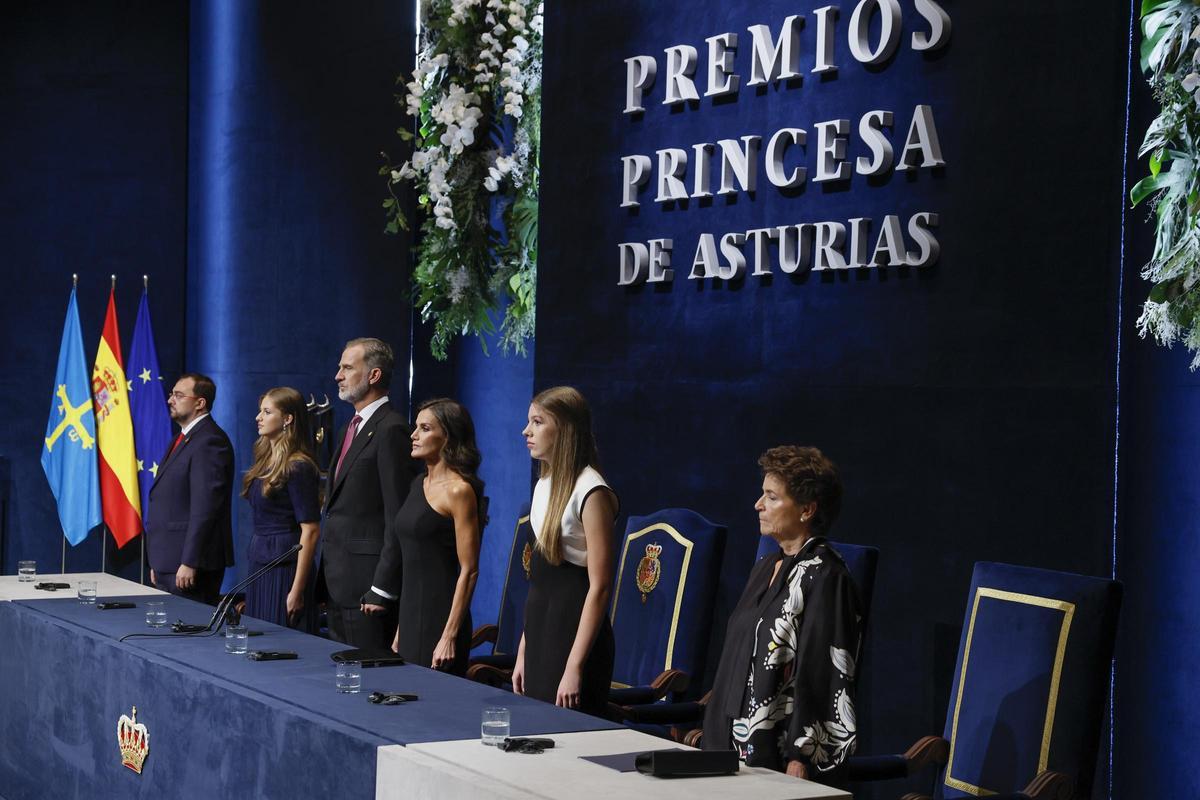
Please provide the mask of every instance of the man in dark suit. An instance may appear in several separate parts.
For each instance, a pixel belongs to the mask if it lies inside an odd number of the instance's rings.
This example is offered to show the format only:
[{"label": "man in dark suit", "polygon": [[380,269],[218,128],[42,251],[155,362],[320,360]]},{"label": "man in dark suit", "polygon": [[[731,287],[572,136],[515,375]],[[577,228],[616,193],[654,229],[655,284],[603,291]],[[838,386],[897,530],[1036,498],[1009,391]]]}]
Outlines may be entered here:
[{"label": "man in dark suit", "polygon": [[182,428],[159,467],[150,491],[144,520],[148,558],[151,568],[151,581],[159,589],[212,604],[218,601],[225,568],[233,564],[231,497],[233,482],[233,452],[229,438],[210,416],[217,388],[211,379],[201,374],[190,373],[180,377],[168,399],[171,418]]},{"label": "man in dark suit", "polygon": [[364,597],[369,591],[385,538],[406,495],[415,473],[411,459],[410,429],[405,415],[391,406],[387,394],[395,361],[390,347],[379,339],[361,338],[347,342],[336,377],[339,399],[352,404],[356,414],[335,440],[337,449],[329,474],[322,531],[324,576],[329,596],[327,611],[330,633],[335,639],[357,647],[390,648],[396,628],[395,608],[387,615],[366,615],[361,608]]}]

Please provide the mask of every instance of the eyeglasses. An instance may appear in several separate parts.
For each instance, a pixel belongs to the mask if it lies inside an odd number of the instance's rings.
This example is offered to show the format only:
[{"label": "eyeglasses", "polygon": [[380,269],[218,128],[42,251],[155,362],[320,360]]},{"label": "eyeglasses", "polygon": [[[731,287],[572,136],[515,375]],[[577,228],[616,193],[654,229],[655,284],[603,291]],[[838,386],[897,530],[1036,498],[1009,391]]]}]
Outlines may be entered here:
[{"label": "eyeglasses", "polygon": [[192,398],[190,399],[195,399],[199,396],[191,395],[187,395],[181,392],[177,391],[172,391],[170,396],[178,400]]},{"label": "eyeglasses", "polygon": [[417,700],[419,696],[415,694],[395,693],[388,693],[376,691],[367,696],[368,702],[373,704],[396,705]]},{"label": "eyeglasses", "polygon": [[507,737],[497,745],[498,749],[505,752],[515,752],[525,754],[542,754],[545,750],[554,748],[554,740],[546,738]]}]

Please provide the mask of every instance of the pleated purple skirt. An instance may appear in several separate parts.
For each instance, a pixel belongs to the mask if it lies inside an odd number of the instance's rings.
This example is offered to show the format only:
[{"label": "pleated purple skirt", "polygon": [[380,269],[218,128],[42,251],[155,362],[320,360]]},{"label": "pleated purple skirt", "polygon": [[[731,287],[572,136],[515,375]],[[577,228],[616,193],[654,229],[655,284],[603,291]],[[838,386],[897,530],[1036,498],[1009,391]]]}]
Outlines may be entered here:
[{"label": "pleated purple skirt", "polygon": [[[295,576],[295,563],[279,566],[269,571],[246,589],[245,615],[257,619],[286,627],[290,626],[287,616],[287,596],[291,589]],[[291,621],[290,627],[307,630],[307,618],[312,604],[311,592],[306,591],[305,611],[298,618]],[[261,568],[263,564],[251,563],[248,567],[248,573]]]}]

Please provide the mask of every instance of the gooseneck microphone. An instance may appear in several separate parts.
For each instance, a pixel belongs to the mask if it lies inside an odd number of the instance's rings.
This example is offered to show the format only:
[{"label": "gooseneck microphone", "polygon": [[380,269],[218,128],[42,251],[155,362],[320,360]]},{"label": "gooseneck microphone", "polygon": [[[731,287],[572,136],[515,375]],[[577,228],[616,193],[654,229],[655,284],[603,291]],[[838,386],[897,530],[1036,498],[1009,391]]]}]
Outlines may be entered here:
[{"label": "gooseneck microphone", "polygon": [[267,572],[283,563],[302,549],[302,544],[296,543],[287,551],[260,568],[237,584],[221,599],[207,625],[203,625],[178,621],[172,624],[171,629],[172,633],[162,634],[132,633],[122,637],[119,641],[123,641],[128,638],[157,638],[178,635],[188,636],[202,634],[216,633],[224,623],[226,616],[230,611],[234,597]]},{"label": "gooseneck microphone", "polygon": [[302,549],[302,544],[298,543],[291,548],[238,583],[225,595],[218,605],[207,625],[190,624],[178,621],[172,625],[172,631],[176,633],[202,633],[220,629],[232,604],[234,597],[267,572],[287,560]]}]

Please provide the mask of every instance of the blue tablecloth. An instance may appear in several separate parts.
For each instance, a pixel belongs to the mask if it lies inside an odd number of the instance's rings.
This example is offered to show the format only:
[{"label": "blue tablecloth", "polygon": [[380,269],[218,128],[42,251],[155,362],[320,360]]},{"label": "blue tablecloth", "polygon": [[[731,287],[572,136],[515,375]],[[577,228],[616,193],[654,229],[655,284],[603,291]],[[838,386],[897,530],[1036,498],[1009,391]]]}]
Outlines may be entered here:
[{"label": "blue tablecloth", "polygon": [[[146,633],[143,597],[122,598],[138,604],[135,609],[102,611],[69,598],[0,603],[0,734],[0,792],[10,800],[45,796],[148,797],[170,796],[295,798],[306,797],[373,798],[376,748],[381,745],[475,738],[483,707],[502,704],[511,710],[513,735],[619,728],[610,722],[513,695],[414,665],[363,670],[363,693],[355,695],[338,694],[334,688],[334,666],[328,655],[344,645],[247,618],[248,626],[265,634],[250,638],[250,649],[289,650],[300,654],[294,661],[256,662],[226,653],[222,636],[117,639],[128,633]],[[150,757],[141,776],[121,767],[115,736],[117,719],[134,705],[150,732]],[[164,597],[169,619],[205,623],[213,609],[180,598]],[[375,706],[365,700],[372,690],[415,692],[421,700],[398,706]]]}]

